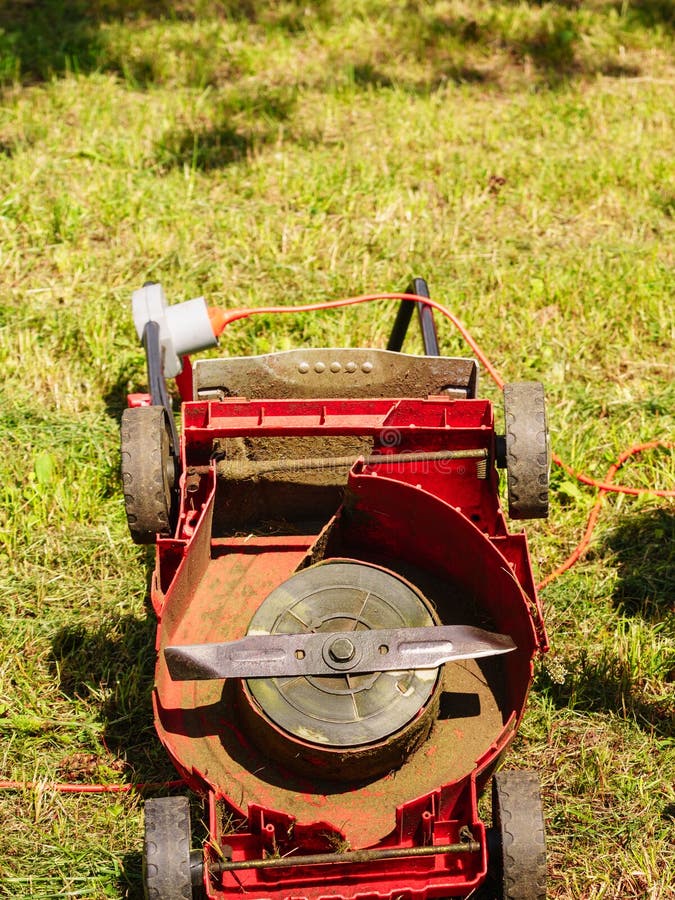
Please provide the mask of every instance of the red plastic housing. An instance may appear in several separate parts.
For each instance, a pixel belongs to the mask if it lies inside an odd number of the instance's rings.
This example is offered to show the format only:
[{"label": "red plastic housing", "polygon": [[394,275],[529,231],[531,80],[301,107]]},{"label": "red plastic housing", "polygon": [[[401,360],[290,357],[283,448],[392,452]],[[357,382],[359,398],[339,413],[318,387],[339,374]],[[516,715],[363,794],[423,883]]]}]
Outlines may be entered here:
[{"label": "red plastic housing", "polygon": [[[153,699],[157,732],[178,768],[192,788],[208,795],[210,840],[205,847],[207,896],[318,900],[322,898],[414,900],[466,896],[486,878],[487,864],[486,830],[478,815],[477,800],[513,735],[523,713],[532,675],[533,657],[547,645],[524,533],[508,534],[499,503],[493,412],[489,401],[434,397],[424,400],[354,399],[185,402],[183,406],[181,508],[175,537],[158,539],[152,599],[158,617],[156,682]],[[476,608],[500,632],[512,635],[518,649],[500,658],[498,668],[487,669],[491,693],[478,694],[480,711],[468,701],[478,669],[456,670],[464,681],[456,695],[469,705],[438,720],[426,742],[401,769],[367,783],[336,785],[322,780],[320,769],[309,768],[305,777],[285,771],[272,759],[265,757],[241,727],[235,686],[220,682],[172,682],[161,652],[166,645],[230,640],[242,637],[254,612],[272,590],[313,557],[320,545],[325,556],[347,557],[426,574],[439,589],[438,609],[442,621],[457,597]],[[375,453],[393,454],[482,449],[488,453],[484,472],[475,459],[369,464],[357,460],[346,477],[345,498],[320,527],[306,533],[214,535],[213,517],[218,495],[214,440],[241,438],[327,437],[371,436]],[[275,856],[298,857],[297,865],[286,868],[250,868],[220,873],[217,864],[223,850],[233,861],[252,861]],[[356,849],[410,849],[410,856],[363,860],[347,855]],[[478,846],[465,850],[414,856],[415,848],[455,844],[469,840]],[[345,854],[329,863],[302,864],[301,856],[319,853]]]}]

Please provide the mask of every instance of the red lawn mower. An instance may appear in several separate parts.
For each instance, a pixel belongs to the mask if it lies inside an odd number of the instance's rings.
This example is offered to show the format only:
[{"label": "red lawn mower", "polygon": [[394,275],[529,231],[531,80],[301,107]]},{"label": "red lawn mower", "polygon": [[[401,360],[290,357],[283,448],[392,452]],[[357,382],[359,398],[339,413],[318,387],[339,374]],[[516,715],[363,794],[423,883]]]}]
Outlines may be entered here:
[{"label": "red lawn mower", "polygon": [[[402,298],[387,349],[305,348],[259,356],[188,361],[189,354],[215,344],[218,318],[201,299],[168,307],[160,285],[148,284],[133,295],[134,319],[148,362],[149,394],[132,394],[122,420],[122,468],[127,519],[136,543],[157,543],[151,598],[158,619],[153,700],[156,731],[186,784],[205,798],[209,835],[202,848],[192,849],[188,797],[149,798],[145,805],[144,886],[148,898],[249,898],[253,900],[419,900],[467,896],[536,900],[545,897],[546,857],[538,776],[528,771],[496,771],[523,715],[536,655],[548,648],[524,533],[508,533],[499,500],[497,467],[506,468],[511,519],[545,517],[548,510],[548,445],[543,388],[538,382],[504,386],[505,434],[497,434],[491,402],[477,398],[478,366],[474,360],[441,357],[425,280],[414,279]],[[399,352],[415,309],[421,323],[425,356]],[[182,400],[179,436],[165,378],[175,376]],[[492,825],[482,822],[477,801],[492,780]],[[227,314],[229,322],[251,311]]]}]

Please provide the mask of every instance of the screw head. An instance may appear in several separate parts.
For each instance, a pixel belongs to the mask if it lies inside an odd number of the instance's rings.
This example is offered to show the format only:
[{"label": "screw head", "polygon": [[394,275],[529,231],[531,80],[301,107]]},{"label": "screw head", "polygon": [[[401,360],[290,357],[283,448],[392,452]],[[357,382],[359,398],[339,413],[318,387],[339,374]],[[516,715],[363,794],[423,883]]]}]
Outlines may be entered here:
[{"label": "screw head", "polygon": [[355,656],[355,649],[353,643],[347,638],[336,638],[331,644],[327,654],[336,662],[343,663],[348,662]]}]

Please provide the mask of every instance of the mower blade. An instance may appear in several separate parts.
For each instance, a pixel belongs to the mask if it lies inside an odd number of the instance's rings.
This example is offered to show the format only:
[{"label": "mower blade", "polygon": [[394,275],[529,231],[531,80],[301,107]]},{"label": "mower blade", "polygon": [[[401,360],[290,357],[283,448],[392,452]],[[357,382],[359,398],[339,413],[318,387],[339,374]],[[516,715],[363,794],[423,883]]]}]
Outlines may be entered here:
[{"label": "mower blade", "polygon": [[327,676],[416,669],[434,669],[447,662],[498,655],[517,649],[511,636],[489,632],[472,626],[430,626],[426,627],[391,629],[377,629],[343,632],[314,632],[293,634],[251,635],[232,642],[165,647],[164,655],[171,678],[178,681],[236,678],[258,678],[312,676]]}]

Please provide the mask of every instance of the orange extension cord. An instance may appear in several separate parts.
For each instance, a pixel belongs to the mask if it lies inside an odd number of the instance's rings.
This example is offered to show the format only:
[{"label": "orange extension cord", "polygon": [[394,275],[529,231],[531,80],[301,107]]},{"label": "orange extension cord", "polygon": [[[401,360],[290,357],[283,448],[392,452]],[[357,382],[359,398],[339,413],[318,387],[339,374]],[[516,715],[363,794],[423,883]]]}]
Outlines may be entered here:
[{"label": "orange extension cord", "polygon": [[[312,312],[383,300],[399,300],[423,303],[435,309],[452,323],[467,343],[499,389],[504,388],[504,380],[465,327],[446,307],[428,298],[414,294],[396,293],[383,293],[351,297],[335,301],[314,303],[300,306],[275,306],[228,310],[217,308],[209,308],[209,315],[215,336],[220,336],[228,325],[235,321],[257,315]],[[580,482],[599,490],[598,497],[591,511],[583,537],[577,546],[567,559],[536,586],[540,591],[570,568],[582,557],[589,545],[605,497],[609,492],[623,493],[635,496],[646,494],[662,497],[675,497],[675,490],[663,490],[627,487],[613,484],[613,478],[628,459],[639,453],[661,447],[674,448],[675,442],[657,440],[635,445],[625,450],[609,468],[603,481],[599,481],[581,473],[577,473],[556,454],[551,454],[551,460]],[[125,793],[135,790],[167,789],[185,785],[182,779],[163,783],[88,784],[41,782],[0,781],[0,790],[22,790],[39,788],[66,793]]]},{"label": "orange extension cord", "polygon": [[0,790],[27,790],[40,789],[63,793],[91,794],[112,793],[128,793],[132,791],[157,790],[184,787],[185,783],[181,778],[173,781],[152,783],[147,782],[141,783],[99,784],[83,784],[63,782],[17,781],[8,780],[0,781]]},{"label": "orange extension cord", "polygon": [[[255,315],[310,312],[336,308],[382,300],[400,300],[423,303],[436,310],[454,325],[500,390],[504,387],[504,380],[469,332],[454,315],[440,303],[419,295],[402,293],[384,293],[345,298],[341,300],[297,306],[278,306],[228,310],[210,307],[209,314],[214,333],[217,337],[234,321]],[[615,474],[629,458],[642,452],[660,447],[673,448],[675,443],[666,441],[653,441],[648,443],[635,445],[623,452],[608,470],[602,482],[581,473],[577,473],[556,454],[551,454],[552,461],[582,483],[599,489],[599,496],[590,514],[585,532],[579,544],[566,560],[537,585],[538,590],[543,589],[555,579],[574,565],[587,549],[605,496],[609,492],[623,493],[635,496],[646,494],[662,497],[675,497],[675,490],[663,490],[627,487],[613,484]]]}]

